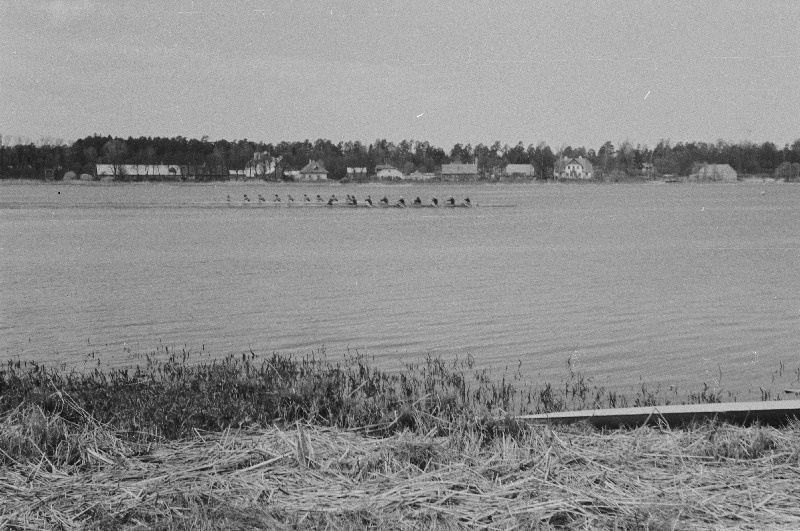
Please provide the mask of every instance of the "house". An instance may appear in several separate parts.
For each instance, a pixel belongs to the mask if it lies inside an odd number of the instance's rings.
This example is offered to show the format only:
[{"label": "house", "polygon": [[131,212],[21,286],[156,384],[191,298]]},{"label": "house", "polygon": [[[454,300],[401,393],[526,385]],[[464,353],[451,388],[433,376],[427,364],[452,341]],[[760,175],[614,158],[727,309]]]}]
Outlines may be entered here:
[{"label": "house", "polygon": [[564,157],[559,161],[557,161],[554,170],[556,178],[571,179],[592,179],[594,175],[593,166],[591,162],[582,156],[576,157]]},{"label": "house", "polygon": [[510,176],[514,175],[518,176],[535,177],[535,170],[533,165],[529,164],[508,164],[504,169],[504,174]]},{"label": "house", "polygon": [[470,180],[478,179],[478,168],[477,163],[466,164],[458,163],[442,164],[441,174],[442,179],[447,181]]},{"label": "house", "polygon": [[705,181],[737,182],[738,178],[737,172],[728,164],[710,164],[704,163],[696,169],[690,176],[690,180]]},{"label": "house", "polygon": [[376,178],[383,180],[392,180],[403,179],[403,174],[396,168],[391,165],[376,165]]},{"label": "house", "polygon": [[244,172],[244,176],[247,178],[257,178],[264,179],[271,176],[275,176],[278,165],[281,161],[283,157],[274,158],[270,157],[266,151],[262,152],[256,152],[251,160],[247,162]]},{"label": "house", "polygon": [[426,173],[415,171],[415,172],[405,177],[409,180],[420,181],[426,181],[431,180],[435,178],[435,173]]},{"label": "house", "polygon": [[304,181],[311,181],[328,180],[328,172],[322,164],[321,162],[311,160],[308,164],[299,171],[297,180]]},{"label": "house", "polygon": [[123,178],[134,179],[149,179],[154,177],[175,179],[180,180],[183,173],[180,166],[176,165],[142,165],[130,164],[96,164],[96,174],[98,178],[114,178],[119,179]]},{"label": "house", "polygon": [[367,167],[347,167],[347,177],[352,179],[355,178],[362,178],[366,177],[367,171]]}]

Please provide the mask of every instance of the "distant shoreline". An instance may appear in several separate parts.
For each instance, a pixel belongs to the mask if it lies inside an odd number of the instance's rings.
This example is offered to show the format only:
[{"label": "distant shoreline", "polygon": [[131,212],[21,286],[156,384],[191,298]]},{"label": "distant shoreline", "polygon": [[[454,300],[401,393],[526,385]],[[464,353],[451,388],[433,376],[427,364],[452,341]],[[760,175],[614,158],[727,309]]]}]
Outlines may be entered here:
[{"label": "distant shoreline", "polygon": [[431,186],[444,185],[453,186],[530,185],[616,185],[625,184],[636,185],[659,184],[719,185],[753,184],[798,184],[798,182],[788,182],[784,179],[769,177],[745,176],[734,182],[710,181],[694,181],[687,178],[673,180],[659,179],[646,180],[642,179],[627,179],[619,181],[568,179],[550,180],[500,181],[483,180],[467,181],[380,181],[358,182],[322,181],[270,181],[254,179],[247,180],[193,181],[166,181],[152,180],[130,181],[96,180],[88,181],[74,180],[70,181],[15,178],[0,179],[0,185],[41,185],[78,186],[116,186],[139,185],[212,186],[236,186],[269,185],[301,187],[339,187],[343,186],[376,187],[386,186],[393,187]]}]

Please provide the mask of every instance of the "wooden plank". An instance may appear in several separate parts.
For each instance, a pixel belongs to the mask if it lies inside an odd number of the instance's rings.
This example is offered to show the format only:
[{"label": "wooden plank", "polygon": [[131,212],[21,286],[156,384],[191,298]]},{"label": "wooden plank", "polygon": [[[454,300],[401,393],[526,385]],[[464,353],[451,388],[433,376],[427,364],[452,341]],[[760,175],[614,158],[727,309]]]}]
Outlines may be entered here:
[{"label": "wooden plank", "polygon": [[517,416],[518,420],[542,423],[567,423],[581,421],[586,421],[597,427],[628,427],[662,423],[672,426],[682,425],[694,422],[701,422],[713,419],[730,423],[748,425],[756,422],[773,425],[782,425],[793,419],[800,418],[800,400],[787,400],[785,401],[720,403],[601,409]]}]

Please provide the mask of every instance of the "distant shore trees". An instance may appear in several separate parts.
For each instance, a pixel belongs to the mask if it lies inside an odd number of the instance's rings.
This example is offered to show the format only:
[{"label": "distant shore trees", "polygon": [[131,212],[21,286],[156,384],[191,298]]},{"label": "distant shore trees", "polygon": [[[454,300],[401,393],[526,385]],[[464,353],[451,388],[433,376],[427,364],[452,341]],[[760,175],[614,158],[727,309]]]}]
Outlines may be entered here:
[{"label": "distant shore trees", "polygon": [[498,142],[474,145],[457,143],[448,150],[420,140],[403,140],[397,143],[382,138],[366,144],[356,140],[335,143],[326,139],[266,143],[247,140],[211,140],[207,137],[188,139],[184,137],[117,137],[93,135],[68,143],[48,138],[36,142],[0,135],[0,178],[24,178],[41,179],[52,174],[57,180],[70,171],[79,174],[94,174],[96,163],[111,164],[115,166],[164,164],[187,166],[208,178],[228,179],[229,170],[244,170],[256,160],[271,163],[272,172],[263,174],[263,179],[280,179],[283,174],[302,168],[311,160],[320,161],[329,172],[329,179],[340,180],[347,178],[347,167],[364,167],[372,175],[377,165],[390,165],[408,174],[414,172],[435,173],[445,164],[454,162],[477,163],[480,174],[487,180],[500,179],[507,164],[531,164],[535,169],[537,179],[552,179],[555,162],[566,157],[584,157],[592,163],[598,177],[606,179],[633,178],[643,179],[666,175],[687,176],[698,163],[729,164],[741,175],[769,176],[790,181],[800,181],[800,139],[781,148],[770,142],[760,144],[749,142],[679,142],[673,145],[669,140],[661,140],[654,148],[625,141],[616,146],[610,140],[595,148],[564,146],[554,150],[544,142],[526,145],[521,141],[511,146]]}]

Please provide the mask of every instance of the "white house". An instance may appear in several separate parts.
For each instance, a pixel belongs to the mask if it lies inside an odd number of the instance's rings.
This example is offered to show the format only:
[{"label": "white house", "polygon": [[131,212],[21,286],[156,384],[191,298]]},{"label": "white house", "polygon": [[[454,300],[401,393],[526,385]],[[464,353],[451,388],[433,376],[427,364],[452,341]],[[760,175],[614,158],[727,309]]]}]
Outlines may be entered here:
[{"label": "white house", "polygon": [[591,162],[582,156],[576,157],[564,157],[556,163],[555,173],[558,178],[569,179],[591,179],[594,175],[593,166]]},{"label": "white house", "polygon": [[393,180],[399,179],[403,179],[403,174],[396,168],[390,165],[376,165],[376,177],[380,179]]},{"label": "white house", "polygon": [[529,164],[508,164],[504,169],[504,173],[507,175],[520,175],[524,176],[531,177],[535,176],[535,170],[533,165]]},{"label": "white house", "polygon": [[159,177],[180,178],[182,172],[180,166],[176,165],[157,165],[113,164],[97,164],[96,169],[97,177],[101,179],[105,177],[120,178],[125,177],[142,178],[146,178],[155,176]]},{"label": "white house", "polygon": [[431,180],[435,178],[435,173],[427,173],[416,171],[406,176],[406,180],[422,181],[426,181]]},{"label": "white house", "polygon": [[362,178],[366,177],[367,171],[367,167],[347,167],[347,178]]}]

